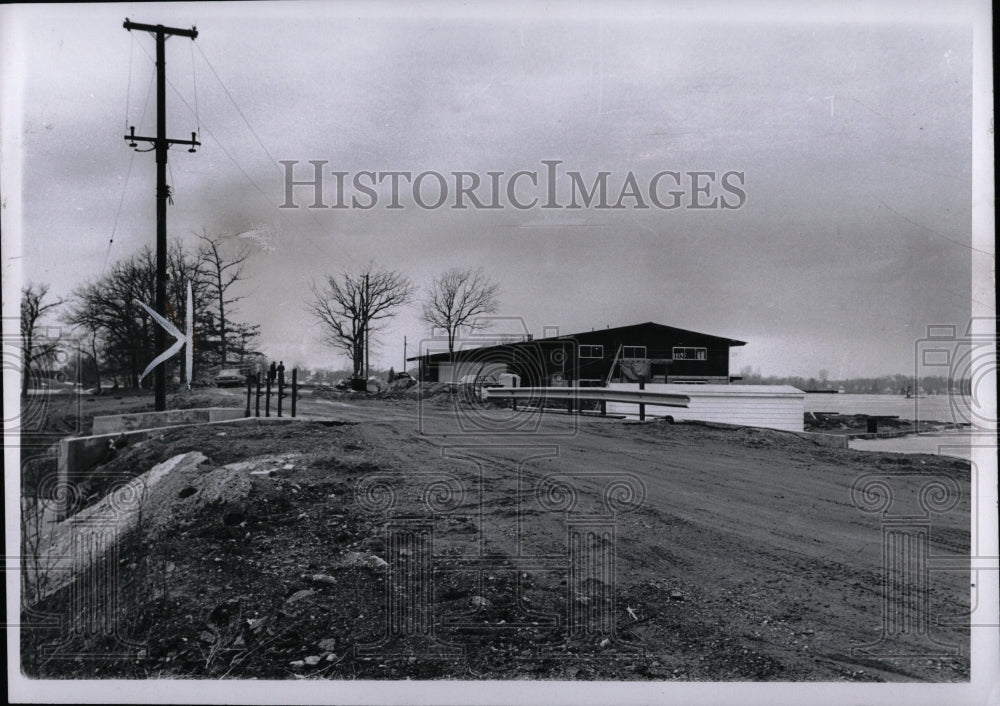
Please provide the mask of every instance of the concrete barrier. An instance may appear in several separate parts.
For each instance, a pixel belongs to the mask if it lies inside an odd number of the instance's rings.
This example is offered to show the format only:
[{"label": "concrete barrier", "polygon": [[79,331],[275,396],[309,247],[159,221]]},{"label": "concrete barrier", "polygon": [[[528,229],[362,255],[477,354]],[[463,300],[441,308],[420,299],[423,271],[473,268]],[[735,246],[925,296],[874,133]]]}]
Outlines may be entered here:
[{"label": "concrete barrier", "polygon": [[[150,502],[150,493],[165,476],[174,471],[195,468],[207,460],[201,452],[189,452],[177,455],[132,478],[115,493],[82,510],[67,522],[64,517],[57,518],[57,523],[47,528],[38,545],[45,555],[27,558],[34,563],[31,571],[26,572],[28,595],[40,600],[54,593],[72,582],[86,570],[93,567],[102,556],[130,530],[136,528],[142,517],[142,511]],[[118,567],[112,566],[109,571],[116,571]]]},{"label": "concrete barrier", "polygon": [[238,419],[245,417],[245,410],[241,408],[216,408],[200,408],[169,410],[160,412],[132,413],[100,416],[94,417],[92,434],[96,435],[126,432],[135,430],[199,424]]},{"label": "concrete barrier", "polygon": [[[123,432],[62,439],[59,443],[59,456],[57,468],[57,483],[55,491],[57,521],[65,519],[67,510],[67,504],[72,493],[68,491],[68,487],[81,482],[92,475],[94,467],[108,459],[110,442],[124,441],[128,446],[185,426],[200,426],[205,423],[196,422],[191,424],[180,424],[173,426],[139,429]],[[215,424],[248,424],[254,426],[268,424],[301,421],[291,418],[246,418],[241,415],[235,419],[225,419],[206,423]]]}]

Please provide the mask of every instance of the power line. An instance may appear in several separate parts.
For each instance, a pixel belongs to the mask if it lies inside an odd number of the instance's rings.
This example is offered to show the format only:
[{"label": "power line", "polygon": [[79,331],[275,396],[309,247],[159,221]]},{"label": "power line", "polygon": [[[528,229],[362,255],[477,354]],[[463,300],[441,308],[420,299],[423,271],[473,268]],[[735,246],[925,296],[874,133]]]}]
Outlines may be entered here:
[{"label": "power line", "polygon": [[879,203],[891,212],[898,216],[909,223],[917,227],[927,231],[937,236],[954,244],[982,254],[992,256],[993,254],[975,247],[970,244],[963,243],[953,239],[936,230],[914,221],[885,203],[885,201],[880,199]]},{"label": "power line", "polygon": [[109,241],[107,250],[101,272],[103,273],[107,265],[120,216],[127,191],[136,153],[133,151],[131,155],[130,161],[117,210],[115,216],[111,235]]},{"label": "power line", "polygon": [[204,53],[202,49],[198,45],[197,50],[201,55],[238,113],[265,153],[280,171],[281,169],[279,163],[268,150],[238,105],[230,92],[213,66]]},{"label": "power line", "polygon": [[[121,196],[115,216],[106,254],[102,268],[102,275],[106,268],[116,233],[119,220],[122,210],[135,158],[135,150],[131,155],[129,165],[123,186]],[[151,73],[150,80],[139,121],[140,126],[141,125],[147,110],[150,96],[151,95],[155,77],[155,71]],[[126,109],[126,130],[128,126],[128,118]],[[130,57],[130,82],[131,80],[131,55]],[[134,35],[132,38],[134,47]]]},{"label": "power line", "polygon": [[[214,134],[209,126],[206,124],[201,126],[222,152],[252,186],[265,198],[268,205],[273,205],[271,198],[264,189],[257,184],[254,180],[225,147],[220,139]],[[237,111],[241,116],[255,138],[269,158],[281,172],[280,165],[263,144],[260,138],[249,123],[244,115],[216,74],[217,79],[229,97]],[[181,102],[195,118],[199,120],[198,113],[190,104],[169,78],[165,81]],[[322,250],[309,235],[305,233],[305,238],[317,251],[322,252]],[[307,211],[308,215],[317,226],[322,227],[313,212]],[[153,58],[141,43],[138,45],[148,58],[155,63]],[[196,46],[211,70],[216,73],[200,48]]]},{"label": "power line", "polygon": [[[237,103],[229,90],[212,64],[200,46],[195,47],[201,55],[210,70],[251,133],[261,148],[281,174],[285,173],[278,161],[270,152],[250,122]],[[310,219],[318,226],[322,229],[322,226],[316,218],[315,214],[310,211],[308,213]],[[313,246],[319,249],[307,234],[306,238]]]},{"label": "power line", "polygon": [[[269,195],[254,181],[240,165],[206,124],[204,128],[207,133],[215,142],[224,154],[233,164],[254,188],[265,197]],[[180,91],[176,87],[170,79],[166,79],[166,82],[174,92],[177,97],[190,113],[198,119],[197,112],[188,102]],[[142,50],[146,53],[147,57],[153,60],[145,48],[139,45]]]}]

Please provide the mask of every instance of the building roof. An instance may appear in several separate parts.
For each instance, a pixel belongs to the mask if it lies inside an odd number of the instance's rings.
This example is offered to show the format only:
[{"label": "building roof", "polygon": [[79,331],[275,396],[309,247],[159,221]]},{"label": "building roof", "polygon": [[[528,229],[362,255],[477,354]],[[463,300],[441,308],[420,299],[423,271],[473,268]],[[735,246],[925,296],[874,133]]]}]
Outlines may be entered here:
[{"label": "building roof", "polygon": [[[539,342],[567,340],[598,333],[616,332],[631,329],[654,327],[668,333],[695,335],[719,341],[731,347],[744,346],[746,342],[737,340],[665,325],[650,321],[642,323],[616,327],[541,338],[537,338],[527,341],[502,342],[497,344],[480,346],[475,348],[462,348],[455,351],[455,355],[459,356],[467,353],[532,345]],[[450,357],[449,352],[445,352],[407,358],[407,361],[417,361],[423,359],[437,361]]]}]

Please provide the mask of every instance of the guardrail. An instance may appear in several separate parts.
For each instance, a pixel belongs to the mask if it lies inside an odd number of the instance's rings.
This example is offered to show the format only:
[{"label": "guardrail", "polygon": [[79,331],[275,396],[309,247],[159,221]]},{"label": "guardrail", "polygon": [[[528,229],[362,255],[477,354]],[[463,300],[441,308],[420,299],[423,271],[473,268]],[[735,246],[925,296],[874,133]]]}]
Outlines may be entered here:
[{"label": "guardrail", "polygon": [[601,403],[600,408],[601,416],[606,416],[606,402],[633,403],[639,405],[639,420],[645,420],[645,406],[657,406],[687,408],[690,399],[688,395],[641,390],[627,390],[599,388],[553,387],[519,387],[515,388],[484,388],[486,399],[511,399],[515,407],[518,400],[538,400],[543,403],[547,400],[556,399],[567,399],[567,411],[572,413],[577,409],[580,402],[597,401]]}]

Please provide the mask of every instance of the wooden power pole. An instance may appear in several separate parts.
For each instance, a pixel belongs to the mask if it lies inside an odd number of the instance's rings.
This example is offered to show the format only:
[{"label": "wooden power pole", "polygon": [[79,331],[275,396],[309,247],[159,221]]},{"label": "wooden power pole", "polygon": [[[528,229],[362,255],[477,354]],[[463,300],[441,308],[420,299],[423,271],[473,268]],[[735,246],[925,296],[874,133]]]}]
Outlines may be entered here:
[{"label": "wooden power pole", "polygon": [[[196,134],[192,132],[191,140],[166,139],[166,112],[165,41],[170,36],[184,36],[194,40],[198,35],[197,28],[183,29],[154,25],[134,23],[126,18],[123,26],[127,31],[136,30],[151,32],[156,41],[157,104],[157,137],[135,136],[135,127],[131,126],[130,134],[125,136],[133,149],[137,147],[137,140],[152,143],[156,152],[157,178],[156,196],[157,202],[156,277],[156,297],[155,310],[162,316],[167,317],[166,276],[167,245],[166,228],[166,208],[170,190],[166,182],[167,155],[170,145],[177,144],[190,146],[189,152],[195,152],[195,147],[202,144],[196,140]],[[156,367],[154,373],[155,411],[166,410],[166,369],[164,363]],[[160,326],[155,326],[155,346],[158,353],[166,349],[166,331]]]},{"label": "wooden power pole", "polygon": [[369,274],[365,271],[364,278],[363,303],[362,309],[364,318],[364,375],[366,382],[369,376],[369,323]]}]

